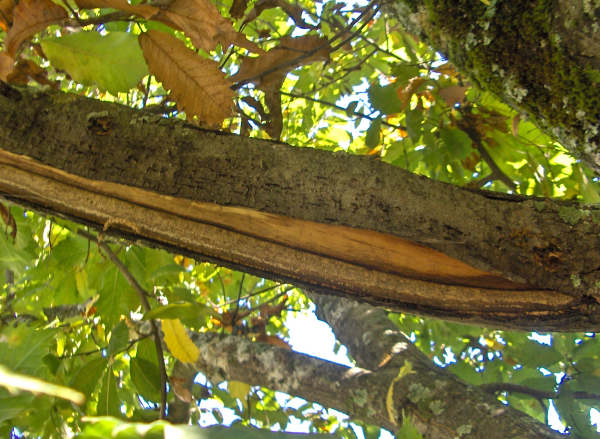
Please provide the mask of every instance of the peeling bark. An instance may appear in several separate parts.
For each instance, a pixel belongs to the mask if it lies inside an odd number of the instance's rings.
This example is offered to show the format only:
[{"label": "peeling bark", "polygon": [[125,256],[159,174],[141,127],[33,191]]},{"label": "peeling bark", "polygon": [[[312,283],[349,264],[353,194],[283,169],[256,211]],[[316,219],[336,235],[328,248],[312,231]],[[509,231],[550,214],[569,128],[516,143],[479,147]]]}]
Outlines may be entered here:
[{"label": "peeling bark", "polygon": [[[177,121],[163,120],[125,107],[61,93],[43,93],[5,88],[0,94],[1,192],[6,198],[154,244],[321,291],[352,296],[394,309],[501,327],[546,330],[592,330],[598,327],[597,297],[600,291],[599,208],[573,204],[469,191],[416,176],[373,159],[291,147],[287,145],[200,130]],[[449,258],[445,274],[436,273],[444,256]],[[103,117],[102,133],[93,121]]]}]

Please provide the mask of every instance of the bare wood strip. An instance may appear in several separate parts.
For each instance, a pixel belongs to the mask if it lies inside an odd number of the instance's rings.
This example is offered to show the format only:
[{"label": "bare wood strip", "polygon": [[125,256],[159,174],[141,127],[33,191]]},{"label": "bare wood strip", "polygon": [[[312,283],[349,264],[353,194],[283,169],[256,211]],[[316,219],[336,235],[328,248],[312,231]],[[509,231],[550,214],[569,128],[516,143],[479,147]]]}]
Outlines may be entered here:
[{"label": "bare wood strip", "polygon": [[572,297],[552,291],[541,290],[523,291],[488,289],[450,285],[442,285],[375,270],[256,238],[212,225],[201,223],[163,210],[157,211],[151,208],[72,186],[40,175],[32,174],[8,165],[0,164],[0,192],[68,214],[99,226],[112,222],[112,227],[137,235],[143,238],[267,273],[274,273],[281,278],[326,291],[342,293],[356,297],[373,296],[396,309],[414,309],[427,314],[439,315],[440,307],[444,313],[453,314],[464,322],[489,322],[497,319],[510,328],[510,319],[523,318],[524,313],[533,317],[568,309],[574,302]]},{"label": "bare wood strip", "polygon": [[373,231],[307,221],[258,211],[246,208],[223,206],[174,197],[116,183],[86,179],[40,163],[29,157],[8,152],[0,149],[0,162],[30,173],[36,174],[92,193],[105,195],[152,209],[170,213],[185,218],[228,229],[243,234],[324,256],[378,270],[397,274],[407,278],[425,280],[437,283],[499,289],[526,290],[529,286],[509,281],[495,274],[482,271],[437,251],[399,237]]}]

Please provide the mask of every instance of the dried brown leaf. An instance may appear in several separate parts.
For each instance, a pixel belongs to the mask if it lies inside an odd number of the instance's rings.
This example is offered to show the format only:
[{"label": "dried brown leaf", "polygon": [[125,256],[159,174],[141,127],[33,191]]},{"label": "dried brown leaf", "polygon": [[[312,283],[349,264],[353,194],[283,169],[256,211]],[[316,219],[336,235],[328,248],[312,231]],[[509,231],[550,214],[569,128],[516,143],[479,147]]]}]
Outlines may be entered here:
[{"label": "dried brown leaf", "polygon": [[7,207],[0,203],[0,217],[6,225],[8,227],[12,229],[10,235],[14,242],[16,238],[17,230],[17,226],[14,218]]},{"label": "dried brown leaf", "polygon": [[231,78],[237,82],[245,81],[254,83],[262,87],[280,81],[290,71],[300,65],[309,64],[316,61],[329,60],[329,55],[331,48],[327,39],[312,35],[307,35],[295,38],[288,36],[281,38],[279,45],[269,50],[266,54],[251,58],[249,57],[244,58],[237,74]]},{"label": "dried brown leaf", "polygon": [[247,0],[234,0],[229,10],[229,14],[234,18],[240,18],[243,16],[247,6]]},{"label": "dried brown leaf", "polygon": [[80,9],[105,8],[112,8],[137,15],[147,19],[150,19],[159,12],[159,8],[149,5],[131,5],[125,0],[75,0],[75,2]]},{"label": "dried brown leaf", "polygon": [[437,94],[444,100],[449,107],[454,107],[455,104],[464,102],[465,93],[468,88],[463,86],[455,85],[450,86],[439,89]]},{"label": "dried brown leaf", "polygon": [[27,85],[31,79],[43,85],[47,85],[54,88],[59,88],[59,84],[55,81],[48,79],[46,71],[33,61],[25,59],[19,59],[11,72],[7,75],[6,82],[19,85]]},{"label": "dried brown leaf", "polygon": [[5,31],[12,25],[13,15],[13,10],[15,6],[15,0],[0,0],[0,28]]},{"label": "dried brown leaf", "polygon": [[50,0],[21,0],[14,9],[13,14],[13,26],[8,30],[5,41],[5,45],[7,54],[13,57],[16,53],[22,42],[33,36],[36,33],[44,29],[49,25],[58,23],[67,18],[67,12],[61,7],[57,5]]},{"label": "dried brown leaf", "polygon": [[185,110],[190,118],[195,115],[201,120],[212,126],[221,124],[224,119],[231,115],[232,104],[234,93],[230,87],[230,83],[219,69],[216,62],[201,57],[193,51],[187,48],[184,43],[172,35],[155,30],[151,30],[146,33],[140,35],[139,39],[149,70],[161,80],[166,88],[170,89],[180,109]]},{"label": "dried brown leaf", "polygon": [[15,61],[13,57],[9,56],[6,52],[2,51],[4,52],[0,52],[0,80],[5,81],[3,82],[8,82],[8,78],[10,74],[14,71],[14,65]]},{"label": "dried brown leaf", "polygon": [[185,33],[191,40],[195,47],[207,51],[213,50],[219,42],[225,48],[233,44],[256,53],[264,53],[255,43],[248,40],[244,34],[235,30],[231,22],[220,14],[215,5],[209,0],[175,0],[169,6],[153,18]]}]

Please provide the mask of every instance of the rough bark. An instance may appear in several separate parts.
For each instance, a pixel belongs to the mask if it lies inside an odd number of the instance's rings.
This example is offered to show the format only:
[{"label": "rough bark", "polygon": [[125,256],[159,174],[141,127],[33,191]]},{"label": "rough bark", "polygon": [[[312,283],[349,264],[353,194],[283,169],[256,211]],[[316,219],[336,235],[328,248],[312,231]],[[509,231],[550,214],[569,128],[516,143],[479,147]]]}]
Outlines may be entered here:
[{"label": "rough bark", "polygon": [[[430,360],[410,343],[387,318],[386,313],[370,306],[343,299],[323,297],[317,297],[320,315],[326,317],[333,327],[343,331],[344,340],[359,363],[371,368],[351,368],[272,346],[252,342],[240,337],[204,333],[195,335],[200,354],[195,366],[215,384],[225,380],[237,380],[282,391],[345,412],[353,418],[394,431],[402,422],[402,413],[411,416],[425,439],[470,438],[508,439],[559,438],[559,434],[525,414],[503,405],[492,396],[465,384],[449,373],[433,365]],[[392,404],[386,403],[390,391]]]},{"label": "rough bark", "polygon": [[445,55],[477,85],[496,94],[503,100],[536,120],[538,124],[562,142],[575,156],[584,159],[596,173],[600,173],[600,51],[599,3],[586,0],[529,0],[516,2],[509,0],[484,1],[476,0],[398,0],[384,2],[388,13],[396,18],[410,31],[427,41]]},{"label": "rough bark", "polygon": [[[594,207],[469,191],[416,176],[372,159],[309,149],[299,149],[281,144],[204,131],[178,121],[158,120],[130,108],[61,93],[43,93],[5,88],[0,95],[0,138],[2,142],[2,193],[7,198],[71,216],[75,219],[197,256],[202,255],[238,267],[327,292],[352,295],[402,310],[499,326],[547,330],[591,330],[597,327],[596,297],[599,293],[600,265],[598,209]],[[421,277],[419,258],[404,272],[394,271],[394,251],[386,263],[384,254],[401,238],[415,249],[425,246],[484,272],[482,284],[473,285],[463,279]],[[361,233],[364,246],[375,233],[382,244],[381,259],[365,261],[352,255],[321,255],[327,248],[302,246],[293,239],[296,220],[317,227],[332,226],[320,236],[351,233],[347,242],[356,241],[352,232]],[[273,215],[286,236],[262,235],[263,222],[251,230],[236,230],[260,215]],[[220,223],[220,216],[233,212],[226,207],[235,205],[236,223]],[[212,212],[210,217],[195,217],[202,205]],[[499,275],[510,282],[504,286],[496,284]],[[411,254],[403,255],[410,265]]]}]

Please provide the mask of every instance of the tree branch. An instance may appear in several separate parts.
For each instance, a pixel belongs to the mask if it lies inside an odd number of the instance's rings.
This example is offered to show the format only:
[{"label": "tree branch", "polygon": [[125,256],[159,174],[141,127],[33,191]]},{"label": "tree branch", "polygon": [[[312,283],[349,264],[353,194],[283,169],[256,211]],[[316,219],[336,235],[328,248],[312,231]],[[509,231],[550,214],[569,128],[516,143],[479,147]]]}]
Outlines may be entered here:
[{"label": "tree branch", "polygon": [[[334,103],[329,102],[318,99],[308,96],[285,92],[281,90],[281,95],[288,96],[294,98],[298,98],[310,101],[331,107],[341,111],[347,114],[351,114],[361,118],[370,120],[372,121],[378,118],[378,117],[371,116],[366,114],[355,111],[349,113],[347,109]],[[391,124],[383,120],[382,119],[381,124],[396,129],[400,129],[404,130],[407,128],[403,126]]]},{"label": "tree branch", "polygon": [[[387,311],[346,299],[314,294],[308,294],[317,304],[317,316],[331,325],[334,332],[356,360],[358,365],[375,371],[373,375],[397,376],[394,386],[394,401],[396,413],[404,413],[413,417],[419,430],[424,437],[439,438],[454,437],[461,426],[471,425],[470,435],[480,437],[504,439],[510,437],[514,431],[519,431],[519,438],[557,438],[561,436],[557,433],[521,412],[505,406],[494,398],[464,383],[452,374],[436,366],[420,351],[410,341],[387,317]],[[445,405],[441,402],[457,400],[455,395],[464,395],[460,404]],[[473,423],[474,416],[479,420]]]},{"label": "tree branch", "polygon": [[[489,383],[478,385],[477,388],[489,393],[504,392],[525,394],[537,399],[554,399],[558,397],[560,393],[552,391],[544,391],[517,384],[501,382],[496,383]],[[578,391],[571,394],[573,398],[578,399],[600,400],[600,394],[581,391]]]},{"label": "tree branch", "polygon": [[[399,369],[395,367],[385,367],[374,372],[359,368],[351,368],[287,350],[259,343],[254,343],[241,337],[209,333],[194,334],[194,341],[201,352],[195,366],[215,384],[225,380],[235,380],[275,389],[348,413],[351,417],[392,430],[396,429],[401,422],[401,413],[413,415],[418,421],[418,428],[430,438],[446,439],[455,436],[468,424],[473,437],[486,437],[490,439],[505,439],[510,436],[510,431],[519,431],[520,439],[558,439],[560,435],[522,413],[503,405],[491,396],[468,387],[441,369],[433,370],[427,358],[427,364],[420,364],[420,359],[411,357],[412,361],[408,375],[398,380]],[[447,406],[442,401],[453,401],[465,392],[469,396],[467,401]],[[388,407],[386,400],[392,385],[393,407]]]},{"label": "tree branch", "polygon": [[[108,245],[93,235],[81,229],[76,233],[95,243],[104,254],[110,259],[130,285],[137,293],[143,308],[145,312],[151,311],[151,307],[147,298],[148,294],[141,286],[125,265],[120,260],[116,254],[112,251]],[[157,361],[160,375],[161,385],[161,396],[160,419],[166,419],[167,393],[167,383],[168,379],[164,362],[165,362],[160,333],[156,320],[152,319],[150,322],[152,327],[153,337],[157,354]]]}]

